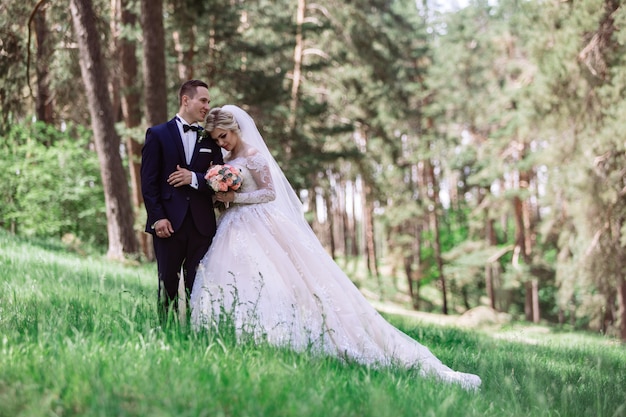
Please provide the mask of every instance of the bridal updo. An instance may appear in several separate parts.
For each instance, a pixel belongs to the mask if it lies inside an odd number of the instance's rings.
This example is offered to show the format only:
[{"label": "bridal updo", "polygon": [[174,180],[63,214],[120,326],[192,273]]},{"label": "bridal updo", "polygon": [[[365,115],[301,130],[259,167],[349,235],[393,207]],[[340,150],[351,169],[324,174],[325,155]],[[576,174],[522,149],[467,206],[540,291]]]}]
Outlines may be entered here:
[{"label": "bridal updo", "polygon": [[241,133],[240,128],[236,120],[231,112],[224,110],[220,107],[215,107],[210,110],[205,119],[205,128],[207,132],[211,132],[216,129],[220,129],[228,131],[232,131],[236,133],[241,138]]}]

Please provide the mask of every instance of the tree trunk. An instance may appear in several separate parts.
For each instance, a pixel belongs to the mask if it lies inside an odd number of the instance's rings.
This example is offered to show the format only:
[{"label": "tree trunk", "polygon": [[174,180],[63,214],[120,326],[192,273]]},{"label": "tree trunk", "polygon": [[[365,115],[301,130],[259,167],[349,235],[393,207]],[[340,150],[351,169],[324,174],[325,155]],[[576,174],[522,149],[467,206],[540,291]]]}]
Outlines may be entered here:
[{"label": "tree trunk", "polygon": [[413,266],[413,261],[412,256],[408,256],[403,259],[403,264],[405,275],[407,279],[408,290],[409,294],[412,304],[413,310],[419,310],[419,286],[415,284],[416,280],[414,279]]},{"label": "tree trunk", "polygon": [[349,252],[353,258],[358,257],[360,253],[359,246],[360,239],[359,238],[359,231],[357,215],[357,198],[358,191],[357,186],[359,182],[358,179],[355,179],[352,184],[351,191],[351,216],[349,224],[349,229],[351,230],[350,237],[350,246]]},{"label": "tree trunk", "polygon": [[[515,218],[516,232],[515,242],[517,247],[517,252],[522,255],[525,265],[530,266],[532,259],[532,230],[530,210],[528,200],[524,201],[517,195],[513,200]],[[539,282],[535,278],[525,283],[525,316],[526,320],[538,323],[540,320],[539,295]],[[528,190],[530,183],[530,173],[526,171],[519,172],[519,191]],[[526,153],[526,146],[525,145],[520,158],[522,160]]]},{"label": "tree trunk", "polygon": [[[108,56],[104,58],[112,61],[117,64],[120,60],[119,45],[119,40],[121,32],[120,11],[121,4],[119,0],[110,0],[110,11],[111,13],[109,21],[111,35],[110,39]],[[120,65],[108,65],[109,94],[112,107],[112,112],[115,123],[119,122],[122,118],[120,90]]]},{"label": "tree trunk", "polygon": [[144,96],[146,120],[147,124],[151,126],[168,121],[167,100],[168,93],[166,79],[165,50],[165,40],[163,20],[163,0],[141,0],[141,23],[143,35],[143,58]]},{"label": "tree trunk", "polygon": [[448,314],[447,291],[447,287],[446,278],[443,269],[443,263],[441,243],[439,224],[439,219],[437,211],[437,204],[434,204],[433,208],[430,212],[430,226],[433,232],[434,245],[435,255],[439,277],[442,294],[442,310],[443,314]]},{"label": "tree trunk", "polygon": [[344,231],[345,233],[345,225],[344,223],[346,210],[345,207],[345,191],[344,182],[342,179],[341,173],[337,173],[334,178],[334,182],[331,189],[334,191],[332,195],[334,202],[334,208],[333,212],[335,225],[335,243],[337,252],[345,257],[346,252],[344,244],[345,240]]},{"label": "tree trunk", "polygon": [[344,192],[344,202],[343,200],[344,209],[342,212],[343,219],[342,220],[343,230],[342,234],[343,238],[343,242],[344,254],[347,260],[353,252],[353,242],[356,238],[356,234],[354,224],[354,214],[355,213],[351,212],[353,206],[348,206],[348,193],[350,189],[348,188],[347,181],[343,180],[341,184],[342,188]]},{"label": "tree trunk", "polygon": [[618,296],[618,308],[619,330],[621,340],[626,342],[626,280],[622,273],[618,278],[617,288]]},{"label": "tree trunk", "polygon": [[533,323],[539,323],[540,319],[539,293],[539,283],[538,279],[532,279],[531,281],[532,301]]},{"label": "tree trunk", "polygon": [[429,212],[429,217],[430,227],[433,234],[433,239],[434,249],[442,295],[442,310],[443,314],[448,314],[447,291],[447,287],[445,275],[443,269],[443,263],[438,211],[440,206],[439,195],[439,187],[435,176],[433,163],[429,160],[426,160],[425,165],[428,174],[424,176],[426,177],[430,183],[430,187],[428,187],[429,199],[432,206]]},{"label": "tree trunk", "polygon": [[486,279],[487,293],[489,297],[490,301],[490,306],[494,309],[501,310],[501,302],[499,307],[497,307],[495,293],[495,283],[499,281],[500,275],[500,258],[510,251],[516,247],[512,245],[501,249],[495,253],[487,259],[486,268]]},{"label": "tree trunk", "polygon": [[107,256],[116,259],[122,259],[124,254],[137,253],[137,243],[133,228],[134,222],[133,211],[130,202],[127,180],[119,149],[121,141],[115,130],[112,107],[107,89],[106,63],[103,58],[96,22],[96,17],[91,0],[70,0],[70,7],[74,28],[79,49],[79,61],[90,112],[96,150],[98,155],[105,196],[105,200],[109,246]]},{"label": "tree trunk", "polygon": [[[134,40],[127,37],[119,38],[119,57],[121,69],[121,98],[122,112],[126,128],[132,129],[141,125],[141,114],[138,69],[138,64],[136,56],[136,44]],[[128,154],[132,191],[132,200],[135,207],[138,208],[143,204],[143,199],[140,186],[141,144],[130,135],[126,139],[126,145]],[[117,0],[121,2],[119,10],[121,24],[125,27],[131,27],[135,25],[137,20],[136,16],[130,9],[129,0]]]},{"label": "tree trunk", "polygon": [[178,63],[177,61],[178,75],[181,83],[194,78],[194,67],[189,64],[193,62],[195,51],[195,35],[194,26],[188,23],[184,28],[182,33],[178,31],[174,31],[172,35],[174,42],[174,47],[177,55]]},{"label": "tree trunk", "polygon": [[494,272],[495,266],[493,263],[487,263],[486,267],[485,280],[487,296],[488,296],[491,308],[496,309],[496,304]]},{"label": "tree trunk", "polygon": [[52,97],[50,92],[49,65],[49,60],[51,53],[51,46],[49,40],[49,31],[46,19],[46,6],[40,8],[34,16],[35,32],[37,45],[36,58],[37,91],[36,102],[36,112],[37,120],[50,124],[53,124],[53,112]]},{"label": "tree trunk", "polygon": [[335,234],[334,232],[335,228],[334,207],[331,188],[326,188],[323,193],[325,204],[326,212],[326,216],[328,224],[328,238],[329,248],[330,254],[333,259],[336,259],[336,247]]},{"label": "tree trunk", "polygon": [[[380,280],[376,257],[375,236],[373,213],[374,209],[371,200],[371,186],[365,182],[364,187],[364,222],[367,266],[370,275],[376,277],[380,284]],[[382,285],[379,286],[382,291]]]},{"label": "tree trunk", "polygon": [[[524,249],[523,256],[525,264],[530,266],[532,262],[533,242],[533,237],[534,233],[532,216],[530,204],[530,197],[527,197],[522,203],[522,219],[524,231],[523,236],[524,240],[523,251]],[[532,323],[539,323],[541,315],[539,300],[539,293],[540,283],[537,278],[533,278],[531,282],[532,318]],[[520,188],[526,190],[530,190],[531,174],[529,171],[522,171],[520,174]],[[526,144],[523,148],[526,149]]]},{"label": "tree trunk", "polygon": [[347,262],[349,255],[350,250],[349,247],[349,242],[351,238],[350,233],[353,233],[353,230],[351,230],[349,208],[347,204],[348,200],[347,197],[348,189],[347,182],[341,174],[340,179],[339,187],[341,188],[341,197],[340,202],[341,210],[339,214],[340,218],[341,226],[341,243],[342,251],[346,261]]},{"label": "tree trunk", "polygon": [[410,226],[412,230],[407,231],[415,237],[411,242],[410,255],[404,257],[404,267],[408,282],[409,292],[412,302],[412,306],[414,310],[420,310],[420,281],[422,276],[421,249],[421,231],[419,225],[415,222],[411,222]]},{"label": "tree trunk", "polygon": [[490,307],[495,310],[495,299],[493,281],[493,264],[488,262],[485,268],[485,272],[486,290],[488,298],[490,302]]},{"label": "tree trunk", "polygon": [[[496,267],[494,262],[488,261],[486,267],[486,272],[485,276],[486,284],[486,290],[489,300],[491,309],[496,309],[496,303],[494,281],[494,271]],[[495,229],[495,223],[494,219],[490,218],[490,212],[489,207],[485,207],[484,213],[486,226],[486,235],[485,237],[489,246],[494,248],[497,244],[497,241]],[[485,193],[489,193],[489,189],[485,189]]]},{"label": "tree trunk", "polygon": [[[526,245],[525,230],[523,216],[523,203],[519,196],[515,196],[513,199],[514,217],[515,223],[515,244],[514,259],[519,259],[520,254],[524,260],[526,258],[526,252],[525,243]],[[534,321],[533,301],[534,297],[533,292],[534,287],[531,281],[527,280],[524,284],[525,294],[524,310],[525,314],[525,319],[528,321]]]},{"label": "tree trunk", "polygon": [[290,132],[295,132],[297,117],[297,112],[302,69],[303,45],[303,31],[302,27],[304,22],[304,18],[306,6],[306,0],[298,0],[298,5],[296,17],[296,33],[294,49],[294,59],[293,78],[291,92],[289,125]]},{"label": "tree trunk", "polygon": [[308,191],[308,210],[311,214],[311,218],[310,225],[316,235],[324,247],[323,229],[319,218],[318,218],[317,195],[316,187],[312,181]]},{"label": "tree trunk", "polygon": [[616,223],[614,235],[615,236],[613,245],[617,248],[618,255],[616,256],[617,266],[616,288],[617,308],[616,317],[619,327],[619,333],[621,340],[626,342],[626,283],[625,272],[626,260],[621,243],[623,236],[621,232],[624,224],[624,218],[620,217]]},{"label": "tree trunk", "polygon": [[[138,71],[139,66],[136,55],[136,41],[127,37],[119,37],[118,42],[119,59],[121,71],[120,78],[122,114],[126,128],[133,130],[141,125],[141,102],[140,83]],[[143,209],[143,198],[141,190],[141,184],[140,173],[142,144],[131,134],[126,136],[125,141],[131,184],[132,203],[137,214]],[[119,21],[123,27],[134,27],[137,22],[137,16],[132,11],[128,0],[118,0]],[[150,235],[143,232],[143,224],[136,231],[142,252],[148,260],[153,260],[154,256]]]}]

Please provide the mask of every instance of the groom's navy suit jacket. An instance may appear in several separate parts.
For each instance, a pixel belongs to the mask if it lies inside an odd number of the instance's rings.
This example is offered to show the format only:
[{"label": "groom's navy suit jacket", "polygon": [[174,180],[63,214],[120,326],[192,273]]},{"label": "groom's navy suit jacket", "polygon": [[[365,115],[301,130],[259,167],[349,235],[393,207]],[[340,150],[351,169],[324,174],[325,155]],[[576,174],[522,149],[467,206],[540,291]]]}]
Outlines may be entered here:
[{"label": "groom's navy suit jacket", "polygon": [[[211,164],[223,164],[222,151],[212,138],[206,138],[196,143],[191,162],[187,165],[181,136],[175,118],[167,122],[148,129],[146,133],[145,143],[142,152],[141,178],[142,192],[147,213],[146,232],[154,234],[153,225],[156,221],[165,218],[169,219],[175,232],[179,229],[188,211],[191,213],[195,226],[202,235],[213,237],[216,230],[216,222],[212,200],[213,191],[207,184],[204,176]],[[168,176],[176,170],[177,165],[194,172],[198,180],[198,186],[197,190],[188,185],[179,187],[170,186],[167,182]]]}]

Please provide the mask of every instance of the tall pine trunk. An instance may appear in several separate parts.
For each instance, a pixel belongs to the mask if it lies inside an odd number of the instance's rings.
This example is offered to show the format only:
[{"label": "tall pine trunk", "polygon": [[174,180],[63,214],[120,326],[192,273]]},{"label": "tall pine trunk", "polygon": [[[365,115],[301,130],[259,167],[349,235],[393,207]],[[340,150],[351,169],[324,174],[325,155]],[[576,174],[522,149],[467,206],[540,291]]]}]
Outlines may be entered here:
[{"label": "tall pine trunk", "polygon": [[626,256],[623,251],[623,247],[621,243],[623,238],[622,232],[624,224],[624,217],[620,216],[616,223],[613,243],[616,248],[617,255],[616,256],[616,279],[616,286],[617,310],[616,317],[618,324],[619,336],[621,340],[626,342],[626,279],[625,275],[626,261]]},{"label": "tall pine trunk", "polygon": [[163,0],[141,0],[141,23],[143,35],[143,56],[144,98],[147,124],[151,126],[165,122],[168,118],[167,105],[167,93],[165,55],[165,40],[163,18]]},{"label": "tall pine trunk", "polygon": [[[171,16],[174,29],[171,34],[177,59],[177,70],[180,83],[195,78],[195,69],[193,65],[194,57],[198,49],[204,50],[215,48],[211,38],[205,45],[196,45],[197,41],[196,32],[196,21],[205,18],[198,11],[193,2],[180,2],[176,8],[176,13]],[[211,30],[215,27],[212,23]]]},{"label": "tall pine trunk", "polygon": [[618,307],[619,327],[619,331],[620,337],[622,341],[626,341],[626,280],[623,274],[618,277],[617,292],[618,290]]},{"label": "tall pine trunk", "polygon": [[[323,192],[324,204],[326,212],[326,219],[328,223],[328,234],[327,232],[329,250],[330,254],[333,259],[336,259],[337,253],[335,234],[335,205],[333,201],[332,190],[332,186],[328,187],[330,188],[325,188]],[[327,169],[327,175],[332,175],[331,171]]]},{"label": "tall pine trunk", "polygon": [[407,229],[406,233],[415,237],[410,243],[409,253],[404,256],[403,264],[408,286],[408,292],[411,299],[413,310],[420,310],[420,281],[423,275],[423,267],[421,258],[422,246],[422,232],[418,219],[414,219],[407,223]]},{"label": "tall pine trunk", "polygon": [[378,270],[378,266],[375,241],[374,213],[373,194],[372,187],[369,182],[370,180],[366,177],[363,178],[363,193],[362,197],[363,203],[363,224],[365,240],[365,252],[367,264],[367,268],[370,275],[376,278],[382,293],[383,288],[380,275]]},{"label": "tall pine trunk", "polygon": [[433,234],[433,245],[435,253],[435,257],[439,276],[440,285],[442,293],[442,310],[443,314],[448,314],[447,287],[446,279],[443,268],[443,262],[439,221],[439,213],[438,213],[440,205],[439,192],[439,187],[437,179],[435,175],[433,163],[428,159],[425,163],[426,173],[425,178],[430,182],[430,186],[426,188],[429,190],[429,200],[432,206],[429,212],[429,218],[430,228]]},{"label": "tall pine trunk", "polygon": [[298,0],[298,5],[296,17],[296,33],[294,49],[294,58],[293,79],[291,91],[290,110],[289,120],[288,122],[290,131],[292,134],[295,132],[297,119],[297,110],[299,103],[299,94],[302,69],[302,63],[304,44],[303,30],[304,18],[306,6],[306,0]]},{"label": "tall pine trunk", "polygon": [[34,15],[35,31],[37,44],[36,59],[37,88],[36,105],[36,111],[37,119],[49,124],[53,123],[53,114],[52,95],[50,91],[49,61],[51,54],[51,47],[49,37],[49,30],[46,18],[46,7],[44,6]]},{"label": "tall pine trunk", "polygon": [[127,179],[120,152],[120,139],[115,130],[112,106],[107,88],[107,74],[100,43],[100,35],[97,30],[96,17],[91,0],[70,0],[70,8],[78,47],[81,72],[86,91],[94,136],[96,150],[98,155],[105,196],[105,200],[109,246],[107,255],[111,258],[122,259],[124,254],[137,253],[137,243],[134,232],[134,217],[129,195]]},{"label": "tall pine trunk", "polygon": [[[122,113],[125,125],[131,131],[140,126],[141,122],[141,100],[140,83],[138,71],[138,63],[136,55],[136,41],[128,37],[118,37],[118,57],[121,69],[120,74],[121,100]],[[143,198],[141,190],[140,170],[141,162],[141,152],[142,144],[132,135],[126,135],[125,142],[128,159],[128,168],[130,172],[132,203],[137,214],[143,209]],[[114,0],[119,3],[117,8],[119,21],[122,27],[134,27],[137,22],[137,16],[131,9],[130,0]],[[149,235],[144,233],[142,224],[136,232],[141,248],[141,252],[149,259],[153,259],[153,252]]]}]

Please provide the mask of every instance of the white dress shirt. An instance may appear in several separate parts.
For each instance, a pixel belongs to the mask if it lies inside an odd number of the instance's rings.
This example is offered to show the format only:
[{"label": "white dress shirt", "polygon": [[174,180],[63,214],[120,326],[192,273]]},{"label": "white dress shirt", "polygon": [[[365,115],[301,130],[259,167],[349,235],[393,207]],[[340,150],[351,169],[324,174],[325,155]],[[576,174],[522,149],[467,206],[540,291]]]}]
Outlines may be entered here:
[{"label": "white dress shirt", "polygon": [[[176,119],[183,145],[185,154],[186,162],[188,166],[191,161],[197,140],[198,134],[192,130],[188,130],[186,133],[183,128],[183,124],[185,124],[193,126],[197,126],[197,123],[190,124],[178,114],[176,114]],[[196,175],[192,175],[192,180],[190,185],[194,188],[198,189],[198,180]]]}]

